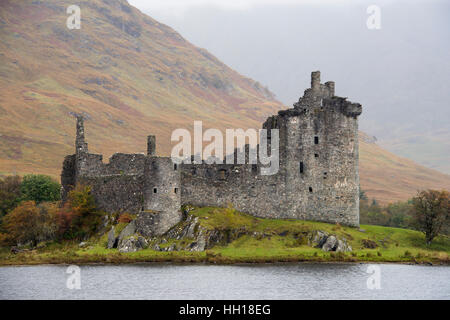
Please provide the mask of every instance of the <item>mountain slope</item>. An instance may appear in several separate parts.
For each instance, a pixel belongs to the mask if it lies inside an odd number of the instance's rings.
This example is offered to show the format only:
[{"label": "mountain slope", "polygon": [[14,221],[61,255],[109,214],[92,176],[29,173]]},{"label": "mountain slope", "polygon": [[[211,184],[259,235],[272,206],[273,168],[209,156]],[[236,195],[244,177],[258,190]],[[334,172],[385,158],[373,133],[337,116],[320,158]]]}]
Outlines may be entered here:
[{"label": "mountain slope", "polygon": [[435,170],[424,167],[411,160],[395,155],[377,145],[365,134],[360,131],[360,185],[370,199],[375,198],[382,203],[387,203],[395,201],[407,200],[417,193],[418,190],[429,189],[443,189],[450,190],[450,176]]},{"label": "mountain slope", "polygon": [[281,107],[269,91],[256,82],[240,75],[219,61],[205,50],[195,47],[170,28],[144,15],[124,1],[76,1],[81,9],[81,30],[69,30],[66,26],[66,9],[73,1],[2,1],[0,15],[0,128],[1,140],[0,144],[1,172],[16,171],[20,173],[32,170],[57,173],[63,155],[73,152],[73,113],[82,113],[87,117],[92,149],[108,155],[116,151],[133,152],[145,150],[146,136],[151,133],[158,135],[161,151],[168,152],[170,147],[166,141],[173,129],[192,125],[192,119],[202,119],[205,125],[223,127],[254,127]]},{"label": "mountain slope", "polygon": [[[195,47],[170,28],[143,14],[123,0],[103,0],[75,1],[81,8],[81,30],[69,30],[66,26],[66,9],[74,1],[10,1],[0,2],[0,132],[0,174],[19,173],[45,173],[58,177],[64,156],[74,152],[74,113],[86,116],[87,136],[91,152],[104,154],[106,160],[113,152],[146,152],[146,135],[156,134],[159,154],[170,154],[170,133],[177,128],[191,128],[194,120],[203,120],[204,127],[227,128],[260,128],[265,118],[283,107],[270,92],[258,83],[235,72],[205,50]],[[384,202],[405,199],[414,194],[415,190],[429,187],[450,189],[450,177],[419,166],[412,162],[395,156],[371,143],[365,143],[364,136],[361,145],[361,185],[368,195]]]}]

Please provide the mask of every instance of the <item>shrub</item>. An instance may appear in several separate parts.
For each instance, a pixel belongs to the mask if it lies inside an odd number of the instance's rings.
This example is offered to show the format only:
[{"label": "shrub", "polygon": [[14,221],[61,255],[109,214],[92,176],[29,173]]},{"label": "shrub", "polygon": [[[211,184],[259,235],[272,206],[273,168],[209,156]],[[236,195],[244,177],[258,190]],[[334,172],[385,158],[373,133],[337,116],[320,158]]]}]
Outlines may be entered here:
[{"label": "shrub", "polygon": [[38,207],[34,201],[28,201],[22,203],[7,215],[5,217],[3,221],[3,226],[6,231],[6,235],[2,235],[3,244],[25,244],[30,242],[33,247],[40,241],[51,239],[56,234],[56,205],[49,204],[43,207]]},{"label": "shrub", "polygon": [[368,239],[362,239],[362,244],[364,248],[371,249],[377,248],[378,246],[376,242],[372,240]]},{"label": "shrub", "polygon": [[60,193],[61,187],[59,183],[55,181],[50,177],[45,175],[26,175],[23,179],[21,186],[22,199],[26,201],[34,201],[38,204],[42,202],[49,201],[56,201],[60,200]]},{"label": "shrub", "polygon": [[90,186],[78,185],[68,194],[68,201],[58,214],[59,233],[63,238],[70,239],[81,239],[93,234],[101,224],[103,213],[99,212],[96,207],[94,198],[91,192]]},{"label": "shrub", "polygon": [[123,213],[119,216],[118,221],[118,223],[128,223],[132,221],[133,220],[130,214],[128,213]]},{"label": "shrub", "polygon": [[21,195],[21,178],[18,176],[8,176],[4,178],[0,178],[0,217],[6,214],[12,210],[20,203]]},{"label": "shrub", "polygon": [[450,218],[450,193],[446,191],[428,190],[418,192],[417,196],[413,198],[414,211],[413,209],[414,217],[414,222],[417,228],[425,234],[426,241],[427,245],[430,245],[433,239],[444,229]]}]

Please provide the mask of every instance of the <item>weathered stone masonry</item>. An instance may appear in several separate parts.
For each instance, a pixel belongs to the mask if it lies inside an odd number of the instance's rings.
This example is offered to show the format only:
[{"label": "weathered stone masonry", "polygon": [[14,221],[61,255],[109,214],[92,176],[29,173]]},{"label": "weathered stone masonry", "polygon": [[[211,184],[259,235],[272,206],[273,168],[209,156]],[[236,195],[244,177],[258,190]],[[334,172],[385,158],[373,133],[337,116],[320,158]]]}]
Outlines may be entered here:
[{"label": "weathered stone masonry", "polygon": [[153,234],[162,234],[182,219],[180,208],[184,203],[199,206],[226,206],[231,203],[236,209],[261,217],[303,219],[338,223],[354,226],[359,226],[358,118],[362,111],[361,105],[334,95],[335,86],[333,82],[320,83],[320,72],[312,72],[311,86],[291,109],[281,111],[276,115],[268,118],[262,127],[266,129],[279,129],[280,168],[277,174],[268,176],[260,175],[260,164],[187,164],[175,165],[170,158],[156,156],[156,142],[154,136],[148,136],[148,154],[114,154],[107,164],[103,163],[101,155],[90,154],[84,135],[83,118],[77,118],[76,154],[65,157],[61,178],[64,199],[71,188],[78,182],[91,185],[99,207],[109,212],[132,212],[140,214],[140,221],[150,226]]}]

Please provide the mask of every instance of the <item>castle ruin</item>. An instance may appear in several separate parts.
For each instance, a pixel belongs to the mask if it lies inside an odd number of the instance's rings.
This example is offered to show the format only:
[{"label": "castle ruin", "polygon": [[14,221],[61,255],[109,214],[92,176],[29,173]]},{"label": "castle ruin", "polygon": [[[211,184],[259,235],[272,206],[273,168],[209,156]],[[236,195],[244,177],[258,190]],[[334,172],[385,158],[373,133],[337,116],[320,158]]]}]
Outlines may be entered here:
[{"label": "castle ruin", "polygon": [[358,116],[363,112],[361,105],[336,96],[334,82],[320,83],[320,71],[311,74],[311,86],[291,109],[279,111],[277,115],[269,117],[262,128],[279,130],[279,171],[273,175],[260,175],[261,164],[207,164],[175,164],[170,157],[160,157],[156,155],[156,141],[154,136],[149,136],[147,154],[114,154],[107,163],[103,163],[102,155],[90,154],[85,139],[83,118],[77,117],[76,154],[67,156],[64,161],[61,177],[63,201],[67,197],[67,193],[78,183],[90,185],[99,208],[109,212],[122,212],[139,213],[139,223],[145,223],[150,236],[163,234],[182,219],[181,206],[187,204],[198,206],[216,206],[225,207],[231,203],[237,210],[259,217],[270,218],[312,220],[354,226],[359,226]]}]

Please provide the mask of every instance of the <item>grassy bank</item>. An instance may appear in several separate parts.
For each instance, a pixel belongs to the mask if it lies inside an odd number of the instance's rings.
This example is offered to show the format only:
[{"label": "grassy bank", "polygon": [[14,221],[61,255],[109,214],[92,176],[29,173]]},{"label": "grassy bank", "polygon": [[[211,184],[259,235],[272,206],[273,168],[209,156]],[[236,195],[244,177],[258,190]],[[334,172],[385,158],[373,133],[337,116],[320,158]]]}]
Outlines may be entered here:
[{"label": "grassy bank", "polygon": [[[245,234],[230,242],[221,246],[216,246],[203,252],[178,251],[164,252],[149,249],[128,253],[119,253],[117,249],[105,249],[106,235],[90,239],[85,248],[79,248],[78,242],[49,243],[45,247],[14,254],[7,248],[0,249],[0,265],[37,264],[47,264],[64,263],[71,264],[106,263],[167,262],[184,263],[195,262],[218,263],[222,264],[237,263],[296,262],[306,261],[315,262],[384,262],[450,264],[450,239],[443,236],[436,238],[431,246],[426,246],[423,234],[412,230],[364,225],[359,229],[324,223],[294,220],[260,219],[230,209],[216,208],[197,208],[189,213],[198,217],[201,227],[211,230],[220,230],[224,232],[245,231]],[[316,230],[324,231],[342,238],[344,237],[353,248],[352,252],[325,252],[318,248],[311,247],[303,236]],[[167,244],[174,243],[178,240],[167,239]],[[371,249],[367,248],[368,243],[377,246]]]}]

